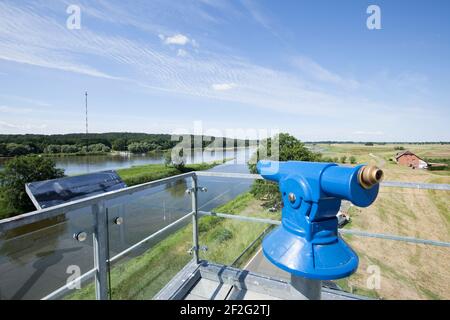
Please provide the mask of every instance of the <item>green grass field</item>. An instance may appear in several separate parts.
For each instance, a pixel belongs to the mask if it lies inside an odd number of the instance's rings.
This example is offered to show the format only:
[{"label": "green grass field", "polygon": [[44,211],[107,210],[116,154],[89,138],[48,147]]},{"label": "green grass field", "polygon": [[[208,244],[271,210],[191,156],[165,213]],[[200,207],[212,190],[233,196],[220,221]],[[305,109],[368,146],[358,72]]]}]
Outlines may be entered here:
[{"label": "green grass field", "polygon": [[[417,245],[385,240],[345,236],[345,238],[360,255],[360,266],[357,272],[349,278],[337,281],[342,287],[355,293],[365,294],[373,297],[389,299],[450,299],[450,293],[450,252],[447,248]],[[450,241],[450,191],[422,190],[400,188],[382,188],[376,201],[368,208],[351,207],[349,211],[352,222],[345,227],[377,233],[384,233],[444,241]],[[450,183],[450,171],[414,170],[390,161],[399,150],[394,149],[397,145],[381,145],[369,146],[349,144],[319,145],[325,156],[356,156],[358,163],[368,163],[380,166],[385,173],[385,180],[396,181],[437,183]],[[414,145],[402,146],[423,158],[444,159],[450,158],[450,145]],[[371,275],[367,270],[368,266],[378,266],[381,272],[381,288],[369,290],[366,283]]]}]

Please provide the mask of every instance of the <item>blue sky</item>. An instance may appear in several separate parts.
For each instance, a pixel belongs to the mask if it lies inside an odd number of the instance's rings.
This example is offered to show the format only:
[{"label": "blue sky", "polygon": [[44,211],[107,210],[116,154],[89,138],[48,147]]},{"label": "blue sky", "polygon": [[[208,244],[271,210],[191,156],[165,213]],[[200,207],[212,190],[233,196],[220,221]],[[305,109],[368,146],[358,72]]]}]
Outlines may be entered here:
[{"label": "blue sky", "polygon": [[[204,130],[215,129],[225,133],[225,129],[276,129],[293,134],[303,140],[404,141],[450,141],[450,103],[450,1],[298,1],[252,0],[56,1],[36,1],[0,0],[0,133],[64,133],[84,131],[84,91],[89,90],[90,132],[126,131],[156,133],[169,133],[181,128],[192,130],[194,121],[202,121]],[[81,8],[81,29],[70,30],[66,27],[67,7],[73,3]],[[373,3],[381,8],[381,30],[368,30],[366,8]]]}]

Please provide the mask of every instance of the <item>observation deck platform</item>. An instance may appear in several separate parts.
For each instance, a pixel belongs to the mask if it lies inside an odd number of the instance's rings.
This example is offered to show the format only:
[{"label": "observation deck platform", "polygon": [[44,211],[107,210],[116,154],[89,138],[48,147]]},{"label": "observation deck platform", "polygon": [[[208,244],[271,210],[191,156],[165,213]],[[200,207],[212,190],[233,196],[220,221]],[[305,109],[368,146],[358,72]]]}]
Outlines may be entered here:
[{"label": "observation deck platform", "polygon": [[[306,298],[293,288],[288,281],[270,277],[249,271],[203,261],[197,264],[192,260],[153,298],[156,300],[303,300]],[[330,282],[324,281],[322,284],[322,300],[366,300],[369,298],[348,293],[341,290]]]}]

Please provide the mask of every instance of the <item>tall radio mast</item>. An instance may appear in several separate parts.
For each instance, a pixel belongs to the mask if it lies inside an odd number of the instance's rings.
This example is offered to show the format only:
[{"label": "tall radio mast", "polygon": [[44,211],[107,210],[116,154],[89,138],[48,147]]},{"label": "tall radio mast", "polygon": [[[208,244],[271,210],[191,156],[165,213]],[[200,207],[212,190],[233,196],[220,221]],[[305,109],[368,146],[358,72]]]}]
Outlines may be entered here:
[{"label": "tall radio mast", "polygon": [[88,93],[86,90],[85,95],[85,107],[86,127],[86,152],[88,152],[89,141],[88,134]]}]

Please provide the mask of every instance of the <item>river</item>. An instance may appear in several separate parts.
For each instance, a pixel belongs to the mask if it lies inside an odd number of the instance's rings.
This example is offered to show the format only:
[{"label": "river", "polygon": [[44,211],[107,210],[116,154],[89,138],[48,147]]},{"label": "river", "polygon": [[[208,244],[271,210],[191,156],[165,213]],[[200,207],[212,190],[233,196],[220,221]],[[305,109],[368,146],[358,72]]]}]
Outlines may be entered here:
[{"label": "river", "polygon": [[[139,155],[124,153],[114,153],[103,155],[89,155],[85,156],[79,155],[73,155],[50,157],[56,161],[56,167],[64,169],[66,175],[75,175],[100,171],[127,168],[135,166],[150,164],[157,164],[164,163],[164,152],[154,152],[146,154]],[[227,149],[223,151],[207,150],[203,152],[199,150],[195,151],[186,157],[186,164],[196,163],[218,161],[224,159],[248,159],[250,154],[254,153],[254,149],[248,148],[239,148],[235,150],[231,149]],[[1,171],[8,158],[0,158],[0,169]]]},{"label": "river", "polygon": [[[53,219],[0,234],[0,299],[39,299],[65,284],[72,270],[79,268],[83,274],[94,267],[93,257],[92,236],[94,228],[94,220],[90,208],[64,213]],[[184,193],[190,183],[190,179],[184,179],[153,188],[132,196],[123,197],[107,203],[109,224],[109,253],[111,257],[191,211],[191,198]],[[249,189],[252,181],[241,179],[199,177],[199,185],[207,188],[208,192],[199,194],[199,206],[201,210],[210,210],[229,201]],[[117,168],[114,163],[119,160],[110,160],[106,162],[89,163],[89,167],[84,163],[69,161],[58,165],[73,174],[89,171]],[[231,161],[211,169],[211,171],[248,173],[247,166]],[[160,163],[162,159],[131,157],[134,161],[124,161],[123,167],[146,163]],[[73,239],[73,234],[84,230],[89,235],[86,241],[78,242]],[[242,157],[248,150],[232,151],[225,157]],[[194,162],[215,160],[206,156],[198,155]],[[112,221],[119,216],[123,217],[124,223],[118,227]],[[147,249],[155,243],[150,241],[143,247]]]}]

